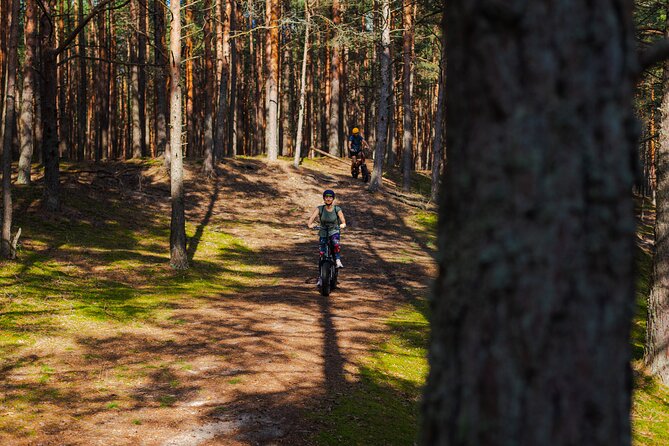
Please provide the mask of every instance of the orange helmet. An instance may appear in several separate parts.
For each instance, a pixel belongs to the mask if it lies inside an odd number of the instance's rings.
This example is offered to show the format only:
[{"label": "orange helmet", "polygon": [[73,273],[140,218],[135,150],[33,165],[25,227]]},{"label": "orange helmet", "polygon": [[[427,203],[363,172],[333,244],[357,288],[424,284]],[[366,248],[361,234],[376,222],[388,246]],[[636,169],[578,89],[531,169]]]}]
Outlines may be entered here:
[{"label": "orange helmet", "polygon": [[354,134],[355,135],[359,133],[360,132],[358,128],[356,126],[354,129],[353,127],[352,134]]}]

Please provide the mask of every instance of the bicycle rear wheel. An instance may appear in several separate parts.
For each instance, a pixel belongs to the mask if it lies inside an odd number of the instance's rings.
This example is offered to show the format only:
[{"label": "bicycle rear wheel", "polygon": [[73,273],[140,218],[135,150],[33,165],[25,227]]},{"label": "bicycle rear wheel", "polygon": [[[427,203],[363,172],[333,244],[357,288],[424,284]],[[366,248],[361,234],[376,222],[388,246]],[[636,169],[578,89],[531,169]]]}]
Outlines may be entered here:
[{"label": "bicycle rear wheel", "polygon": [[367,167],[366,164],[364,164],[360,167],[362,168],[363,181],[366,183],[369,181],[371,176]]},{"label": "bicycle rear wheel", "polygon": [[337,288],[338,280],[338,275],[339,269],[335,267],[331,268],[330,286],[331,291],[336,289]]}]

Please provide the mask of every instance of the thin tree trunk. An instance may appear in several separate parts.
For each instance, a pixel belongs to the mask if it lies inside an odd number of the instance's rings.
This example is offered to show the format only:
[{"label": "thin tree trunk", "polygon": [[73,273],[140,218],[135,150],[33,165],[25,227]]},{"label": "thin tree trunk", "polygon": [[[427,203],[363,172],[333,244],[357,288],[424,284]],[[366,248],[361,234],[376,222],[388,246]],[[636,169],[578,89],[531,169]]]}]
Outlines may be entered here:
[{"label": "thin tree trunk", "polygon": [[212,13],[212,0],[207,0],[205,4],[206,13],[204,19],[204,56],[205,70],[204,75],[205,83],[204,114],[204,159],[202,172],[205,177],[212,177],[214,174],[214,153],[212,103],[210,99],[214,97],[215,68],[213,64],[212,49],[212,33],[211,29]]},{"label": "thin tree trunk", "polygon": [[56,51],[54,47],[54,31],[51,20],[51,7],[49,2],[43,3],[44,10],[40,20],[40,45],[41,91],[43,138],[42,146],[44,169],[44,206],[47,211],[56,211],[60,208],[59,189],[59,154],[56,115],[57,78]]},{"label": "thin tree trunk", "polygon": [[[83,29],[78,35],[78,72],[77,99],[77,139],[76,143],[77,151],[77,159],[82,161],[85,157],[85,153],[87,145],[87,112],[88,108],[87,91],[86,56],[86,41]],[[78,23],[82,23],[84,16],[83,0],[77,0],[77,17]]]},{"label": "thin tree trunk", "polygon": [[170,35],[170,75],[171,79],[170,86],[170,134],[172,154],[171,161],[171,204],[170,265],[178,270],[188,269],[188,261],[186,248],[184,188],[183,181],[182,117],[182,106],[180,77],[181,55],[181,27],[180,2],[174,1],[169,4],[172,17]]},{"label": "thin tree trunk", "polygon": [[170,151],[166,118],[167,114],[167,97],[166,93],[167,73],[167,61],[165,57],[166,48],[165,29],[165,16],[164,3],[160,0],[154,0],[154,59],[157,66],[156,71],[156,78],[154,82],[154,100],[155,118],[154,122],[155,126],[156,152],[158,156],[164,153],[164,166],[168,171],[170,168]]},{"label": "thin tree trunk", "polygon": [[[138,31],[130,32],[129,47],[129,55],[132,65],[130,68],[130,85],[131,101],[130,105],[131,109],[131,130],[132,158],[140,158],[142,155],[142,147],[143,135],[140,107],[140,83],[138,50],[139,44],[139,35]],[[139,0],[130,0],[130,17],[134,27],[139,27]]]},{"label": "thin tree trunk", "polygon": [[23,71],[23,85],[21,101],[20,124],[20,157],[18,167],[18,171],[17,184],[30,184],[31,180],[31,165],[34,148],[34,133],[35,121],[34,117],[35,103],[35,57],[37,34],[37,5],[35,0],[26,0],[25,27],[24,37],[25,41],[25,55]]},{"label": "thin tree trunk", "polygon": [[341,5],[339,0],[333,0],[332,5],[332,13],[334,29],[334,36],[330,51],[331,56],[329,69],[330,81],[330,104],[328,124],[328,152],[333,155],[340,156],[339,126],[340,110],[340,63],[341,47],[337,40],[339,36],[339,30],[337,27],[341,25]]},{"label": "thin tree trunk", "polygon": [[147,8],[147,0],[138,0],[138,51],[137,55],[138,67],[138,100],[139,124],[141,135],[140,145],[141,149],[141,153],[143,157],[148,156],[147,134],[146,97],[146,70],[147,48],[147,22],[146,24],[147,16],[146,10]]},{"label": "thin tree trunk", "polygon": [[[109,83],[110,63],[101,61],[97,85],[98,95],[100,101],[98,111],[98,129],[99,137],[96,146],[96,160],[107,159],[107,149],[109,145],[109,102],[110,94]],[[102,12],[98,17],[98,33],[101,44],[98,50],[102,60],[110,60],[109,51],[110,40],[108,40],[106,12]]]},{"label": "thin tree trunk", "polygon": [[266,145],[267,156],[269,160],[276,160],[278,156],[278,88],[279,54],[279,0],[266,0],[268,32],[267,31],[266,51],[267,75],[265,89],[267,108],[267,122]]},{"label": "thin tree trunk", "polygon": [[219,17],[221,33],[217,41],[217,50],[221,50],[217,56],[219,59],[219,65],[216,69],[220,71],[220,78],[218,86],[218,105],[216,119],[215,155],[218,160],[228,155],[228,150],[226,129],[229,110],[228,96],[230,72],[230,18],[232,5],[231,4],[232,0],[225,0],[225,6],[219,4],[221,0],[217,0],[217,11],[224,15]]},{"label": "thin tree trunk", "polygon": [[300,89],[299,108],[297,128],[296,143],[294,158],[294,167],[298,169],[300,161],[302,148],[304,113],[306,90],[306,79],[307,63],[309,44],[310,22],[309,8],[308,1],[305,4],[305,33],[302,64],[301,71],[301,80]]},{"label": "thin tree trunk", "polygon": [[403,191],[408,192],[411,186],[411,171],[413,167],[412,162],[414,136],[413,133],[413,108],[412,95],[413,51],[414,47],[413,26],[413,10],[414,2],[410,0],[403,0],[403,15],[404,19],[403,46],[403,57],[404,61],[403,68],[403,151],[402,165],[403,175],[402,187]]},{"label": "thin tree trunk", "polygon": [[473,3],[468,0],[449,0],[447,26],[448,58],[446,86],[449,160],[443,182],[438,229],[439,273],[431,302],[430,372],[424,393],[422,443],[433,445],[553,445],[625,446],[631,443],[630,417],[632,384],[630,331],[634,305],[635,218],[631,193],[634,176],[631,160],[637,144],[633,110],[634,73],[637,66],[631,2],[524,2],[521,9],[514,3]]},{"label": "thin tree trunk", "polygon": [[377,139],[375,149],[374,165],[369,188],[370,191],[375,191],[381,187],[384,155],[387,148],[388,126],[389,100],[391,85],[390,44],[390,0],[382,0],[382,34],[379,54],[380,58],[380,67],[381,81],[377,125]]},{"label": "thin tree trunk", "polygon": [[[237,93],[238,84],[238,80],[242,75],[239,61],[240,55],[240,39],[233,39],[230,45],[230,96],[229,100],[230,104],[229,109],[228,132],[229,148],[228,153],[232,158],[236,157],[238,148],[238,125],[240,106]],[[238,30],[238,24],[241,23],[241,17],[239,9],[234,1],[231,4],[231,9],[230,26],[231,32]]]},{"label": "thin tree trunk", "polygon": [[18,61],[18,45],[20,0],[12,0],[9,19],[10,23],[7,57],[7,64],[5,98],[3,110],[3,118],[4,128],[2,132],[3,150],[3,178],[2,182],[3,190],[3,204],[2,237],[0,245],[0,256],[11,259],[14,255],[11,243],[12,210],[11,181],[12,144],[15,119],[16,96],[18,91],[16,76]]},{"label": "thin tree trunk", "polygon": [[[433,202],[437,203],[439,192],[440,178],[443,143],[443,123],[445,103],[446,59],[446,15],[444,11],[442,19],[442,26],[441,47],[440,70],[438,92],[437,108],[434,120],[434,136],[432,154],[431,191],[431,198]],[[444,0],[443,10],[446,10],[446,0]]]}]

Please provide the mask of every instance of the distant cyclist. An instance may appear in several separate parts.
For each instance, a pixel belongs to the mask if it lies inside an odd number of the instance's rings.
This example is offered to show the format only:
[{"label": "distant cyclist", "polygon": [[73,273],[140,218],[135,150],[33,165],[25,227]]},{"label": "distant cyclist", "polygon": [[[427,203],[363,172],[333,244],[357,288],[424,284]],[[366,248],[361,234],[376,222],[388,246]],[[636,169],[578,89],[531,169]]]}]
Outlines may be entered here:
[{"label": "distant cyclist", "polygon": [[348,145],[349,155],[352,161],[351,168],[353,173],[357,163],[359,159],[360,160],[364,161],[364,153],[363,148],[369,149],[369,146],[361,134],[359,128],[355,127],[352,132],[348,139]]},{"label": "distant cyclist", "polygon": [[[329,239],[332,243],[337,268],[344,268],[341,260],[340,229],[346,227],[346,223],[344,215],[340,207],[334,204],[335,194],[333,190],[328,189],[323,192],[324,205],[318,206],[311,215],[307,224],[309,228],[313,228],[318,225],[315,222],[318,217],[319,221],[318,226],[322,227],[319,233],[319,242],[321,256],[325,251]],[[319,276],[317,286],[321,286],[321,279]]]}]

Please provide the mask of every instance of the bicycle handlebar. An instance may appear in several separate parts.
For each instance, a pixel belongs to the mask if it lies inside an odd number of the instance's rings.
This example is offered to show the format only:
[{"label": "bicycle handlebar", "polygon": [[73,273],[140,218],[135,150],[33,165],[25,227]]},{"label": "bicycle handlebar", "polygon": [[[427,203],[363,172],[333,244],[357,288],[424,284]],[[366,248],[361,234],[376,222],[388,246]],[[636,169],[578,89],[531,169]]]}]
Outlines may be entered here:
[{"label": "bicycle handlebar", "polygon": [[[323,226],[318,226],[318,225],[309,229],[316,230],[329,230],[330,228]],[[341,228],[340,226],[339,230],[348,228],[348,224],[345,228]]]}]

